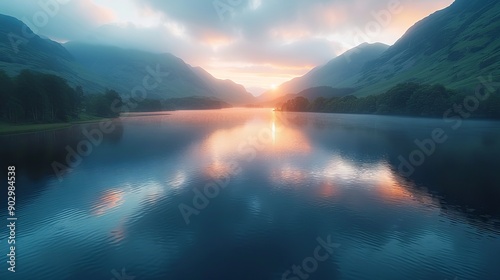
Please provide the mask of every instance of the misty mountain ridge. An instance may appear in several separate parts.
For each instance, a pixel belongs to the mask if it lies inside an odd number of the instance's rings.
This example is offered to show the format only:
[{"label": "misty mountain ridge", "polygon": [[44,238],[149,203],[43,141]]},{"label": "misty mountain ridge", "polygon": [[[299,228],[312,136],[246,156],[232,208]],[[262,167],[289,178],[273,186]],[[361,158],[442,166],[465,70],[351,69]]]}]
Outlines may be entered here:
[{"label": "misty mountain ridge", "polygon": [[497,37],[500,32],[500,2],[495,0],[470,1],[464,0],[457,0],[449,7],[436,12],[416,23],[392,46],[379,57],[366,65],[358,76],[357,84],[362,89],[356,94],[361,95],[368,95],[385,90],[398,83],[410,81],[429,84],[440,83],[455,89],[471,89],[478,85],[478,76],[498,76],[500,72],[499,64],[500,60],[500,42]]},{"label": "misty mountain ridge", "polygon": [[[192,67],[179,58],[171,54],[158,54],[142,51],[72,42],[62,45],[34,34],[20,20],[0,14],[0,68],[12,75],[25,68],[58,75],[68,80],[73,85],[82,85],[87,92],[111,87],[126,96],[149,74],[148,67],[170,73],[157,87],[148,91],[148,98],[177,98],[193,96],[216,98],[235,105],[244,105],[253,103],[268,104],[286,96],[304,96],[312,99],[320,95],[325,97],[351,94],[361,96],[383,93],[395,85],[408,82],[431,84],[440,83],[452,89],[472,89],[477,85],[479,76],[499,76],[500,42],[497,38],[500,33],[500,2],[493,0],[472,1],[458,0],[447,8],[436,12],[416,23],[392,47],[380,43],[370,44],[364,43],[299,77],[282,84],[277,89],[268,91],[256,98],[242,86],[231,81],[217,79],[200,67]],[[29,40],[23,40],[23,33],[33,34]],[[13,47],[11,33],[20,43]]]},{"label": "misty mountain ridge", "polygon": [[30,28],[21,21],[13,17],[0,14],[0,69],[12,76],[17,74],[22,70],[27,69],[57,75],[67,80],[74,85],[85,85],[87,90],[96,90],[102,87],[95,82],[99,78],[93,76],[80,67],[71,54],[59,43],[41,37],[33,33]]},{"label": "misty mountain ridge", "polygon": [[342,97],[347,96],[353,94],[356,90],[353,88],[335,88],[328,86],[320,86],[316,87],[312,87],[295,94],[291,93],[276,97],[273,99],[261,101],[259,105],[263,107],[271,107],[275,108],[279,107],[284,103],[289,100],[298,97],[303,97],[309,100],[314,100],[321,97],[328,99],[336,97]]},{"label": "misty mountain ridge", "polygon": [[381,43],[376,43],[372,44],[364,43],[346,52],[331,60],[323,66],[319,66],[313,69],[302,77],[295,78],[288,82],[286,82],[274,90],[266,92],[263,96],[259,97],[260,100],[267,101],[278,95],[293,94],[303,91],[309,88],[320,87],[353,88],[357,86],[356,81],[356,77],[365,65],[368,62],[377,58],[390,47]]},{"label": "misty mountain ridge", "polygon": [[167,73],[155,87],[147,90],[147,98],[155,98],[160,99],[198,96],[219,99],[234,105],[242,105],[254,102],[254,97],[242,86],[228,80],[219,80],[200,68],[192,67],[176,56],[166,53],[158,54],[137,50],[128,50],[117,47],[93,45],[76,42],[69,42],[63,45],[48,39],[44,39],[34,33],[21,21],[10,16],[0,15],[0,69],[5,71],[10,75],[15,75],[24,69],[28,69],[61,76],[74,86],[81,85],[87,92],[102,91],[106,88],[114,89],[124,96],[128,96],[134,88],[143,85],[144,79],[153,71],[159,71]]},{"label": "misty mountain ridge", "polygon": [[395,44],[390,47],[382,44],[363,44],[332,60],[323,66],[317,67],[301,77],[296,78],[279,86],[277,90],[267,92],[259,99],[264,100],[272,100],[280,96],[297,93],[307,88],[326,86],[337,88],[356,88],[354,95],[363,96],[382,93],[400,83],[411,82],[430,84],[440,83],[450,88],[469,90],[478,85],[478,77],[496,76],[500,75],[500,41],[497,36],[500,32],[500,1],[492,0],[473,1],[457,0],[449,7],[434,13],[413,25]]}]

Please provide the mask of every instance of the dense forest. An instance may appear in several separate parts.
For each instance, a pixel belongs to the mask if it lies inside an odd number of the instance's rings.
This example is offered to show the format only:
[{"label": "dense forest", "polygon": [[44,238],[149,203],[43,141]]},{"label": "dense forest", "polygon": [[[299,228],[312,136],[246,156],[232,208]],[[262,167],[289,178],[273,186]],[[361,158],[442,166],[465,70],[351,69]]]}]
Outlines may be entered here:
[{"label": "dense forest", "polygon": [[414,83],[404,83],[396,86],[384,93],[379,95],[373,95],[359,98],[351,95],[340,97],[326,98],[320,97],[311,102],[306,97],[297,97],[286,102],[276,110],[284,111],[344,113],[394,115],[428,117],[443,117],[450,109],[454,112],[461,111],[465,114],[471,114],[471,117],[480,118],[489,118],[500,119],[500,92],[498,89],[494,92],[488,92],[486,88],[481,88],[476,92],[456,91],[448,89],[441,85],[426,85]]},{"label": "dense forest", "polygon": [[24,70],[14,77],[10,77],[4,72],[0,70],[0,120],[5,122],[14,123],[40,123],[63,122],[74,120],[78,120],[82,114],[99,117],[116,117],[119,113],[112,109],[113,104],[120,106],[122,101],[119,94],[115,91],[109,90],[102,94],[92,94],[84,95],[82,87],[73,88],[68,85],[67,81],[60,77],[49,74],[44,74],[28,70]]},{"label": "dense forest", "polygon": [[55,75],[41,73],[28,70],[24,70],[14,77],[10,77],[4,72],[0,70],[0,121],[10,123],[48,123],[74,121],[86,117],[117,117],[122,112],[145,112],[189,109],[218,109],[231,107],[231,105],[215,98],[205,97],[194,97],[163,99],[122,100],[119,93],[113,90],[107,90],[103,93],[90,93],[84,94],[82,87],[73,88],[62,78]]},{"label": "dense forest", "polygon": [[[10,77],[4,72],[0,70],[0,121],[11,123],[43,123],[62,122],[78,120],[83,116],[104,117],[117,117],[123,107],[136,112],[187,109],[215,109],[231,107],[230,105],[220,100],[204,97],[194,97],[159,100],[151,99],[123,101],[118,93],[113,90],[107,90],[103,93],[84,94],[82,87],[72,88],[64,79],[55,75],[40,73],[28,70],[24,70],[14,77]],[[489,118],[500,119],[500,90],[496,88],[496,92],[486,92],[485,87],[476,92],[456,91],[448,89],[441,85],[426,85],[414,83],[404,83],[396,86],[384,93],[360,98],[350,95],[342,97],[333,97],[329,98],[319,97],[310,102],[306,97],[300,96],[287,101],[276,110],[287,111],[393,115],[428,117],[443,117],[450,109],[456,113],[461,110],[475,118]]]},{"label": "dense forest", "polygon": [[192,97],[171,98],[165,99],[151,99],[147,98],[143,100],[137,101],[133,100],[127,104],[128,111],[135,112],[156,112],[163,111],[186,110],[203,110],[220,109],[233,107],[231,105],[223,101],[214,98],[199,96],[194,96]]}]

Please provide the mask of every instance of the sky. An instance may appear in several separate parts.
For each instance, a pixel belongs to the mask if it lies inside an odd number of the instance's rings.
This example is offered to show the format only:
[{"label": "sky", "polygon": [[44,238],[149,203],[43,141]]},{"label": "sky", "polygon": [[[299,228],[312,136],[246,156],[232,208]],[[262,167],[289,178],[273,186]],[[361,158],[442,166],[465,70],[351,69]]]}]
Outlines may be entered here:
[{"label": "sky", "polygon": [[391,45],[399,39],[413,24],[436,11],[449,6],[454,0],[34,0],[14,1],[0,0],[0,13],[10,15],[22,20],[38,34],[62,43],[72,41],[111,45],[162,53],[167,52],[179,57],[192,66],[201,66],[217,78],[230,79],[243,85],[254,94],[273,88],[295,77],[303,75],[316,66],[324,64],[345,51],[365,42],[371,43],[380,42]]}]

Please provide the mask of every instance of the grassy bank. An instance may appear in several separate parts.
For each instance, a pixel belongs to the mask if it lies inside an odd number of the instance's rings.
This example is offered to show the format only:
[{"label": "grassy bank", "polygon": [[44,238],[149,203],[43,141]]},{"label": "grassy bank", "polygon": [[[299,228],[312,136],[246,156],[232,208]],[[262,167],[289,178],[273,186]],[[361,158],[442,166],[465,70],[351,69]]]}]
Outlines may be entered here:
[{"label": "grassy bank", "polygon": [[27,133],[56,130],[68,128],[74,125],[82,124],[87,123],[92,123],[107,120],[107,118],[103,118],[85,115],[77,119],[66,122],[56,123],[18,123],[14,124],[10,123],[0,122],[0,135],[7,135]]}]

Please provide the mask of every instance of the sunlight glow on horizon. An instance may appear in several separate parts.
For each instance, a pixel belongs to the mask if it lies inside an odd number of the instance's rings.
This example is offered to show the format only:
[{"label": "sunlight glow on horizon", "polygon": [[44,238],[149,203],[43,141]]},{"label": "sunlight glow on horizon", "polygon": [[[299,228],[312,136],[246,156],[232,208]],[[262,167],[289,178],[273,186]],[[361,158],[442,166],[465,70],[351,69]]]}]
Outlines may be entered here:
[{"label": "sunlight glow on horizon", "polygon": [[[251,0],[234,7],[234,11],[227,12],[226,18],[220,18],[211,0],[196,7],[187,1],[123,0],[73,0],[61,7],[60,14],[51,18],[48,25],[39,29],[40,35],[62,42],[66,42],[94,36],[95,43],[105,44],[111,42],[117,46],[163,53],[171,53],[194,67],[201,67],[218,79],[229,79],[249,89],[256,88],[275,90],[283,83],[305,74],[315,67],[322,65],[344,52],[364,42],[372,43],[379,42],[392,45],[416,22],[433,13],[450,5],[455,0],[437,0],[429,2],[402,1],[400,13],[391,15],[388,24],[382,24],[380,31],[365,37],[361,40],[354,39],[356,30],[365,30],[387,6],[386,2],[366,1],[363,6],[351,1],[328,1],[304,3],[298,0],[276,1]],[[21,4],[5,1],[0,6],[5,13],[19,18],[34,13],[30,10],[41,8],[35,2]],[[113,26],[117,29],[100,30],[106,26]]]},{"label": "sunlight glow on horizon", "polygon": [[[295,69],[286,68],[270,61],[267,69],[250,69],[241,65],[245,61],[241,61],[237,67],[228,67],[228,62],[234,65],[234,60],[224,60],[224,49],[229,48],[235,43],[214,33],[199,39],[214,53],[222,52],[220,61],[212,61],[206,58],[192,60],[187,57],[180,58],[193,65],[202,67],[215,77],[219,79],[229,79],[248,88],[262,88],[271,91],[276,90],[278,86],[294,78],[302,76],[318,65],[312,65],[307,67],[296,65],[292,60],[287,63]],[[323,64],[357,45],[346,38],[346,32],[333,32],[329,34],[316,35],[312,29],[308,29],[307,26],[296,26],[291,29],[285,26],[277,26],[269,30],[274,37],[282,38],[286,41],[295,42],[311,37],[329,41],[333,44],[339,44],[342,48],[336,53],[330,54]],[[391,45],[398,40],[408,27],[427,15],[428,11],[408,10],[404,14],[394,16],[394,23],[387,27],[377,36],[365,41],[369,43],[381,42]],[[132,6],[138,7],[136,4],[129,4],[124,7],[122,1],[114,1],[107,3],[102,0],[95,0],[100,4],[114,10],[119,18],[127,18],[131,21],[144,26],[151,25],[151,21],[148,17],[155,13],[149,10],[141,13],[134,13],[130,11]],[[329,8],[313,10],[321,20],[328,22],[332,25],[340,23],[348,18],[342,12],[332,8],[334,3]],[[180,38],[187,38],[186,28],[179,23],[173,21],[166,24],[171,33]],[[263,7],[263,0],[252,0],[249,4],[250,11],[255,12]],[[451,4],[452,0],[445,0],[445,6]],[[278,68],[279,74],[275,72],[272,68]],[[440,4],[432,4],[442,8]]]},{"label": "sunlight glow on horizon", "polygon": [[234,62],[229,63],[218,60],[212,60],[209,64],[203,68],[216,78],[224,80],[225,79],[229,79],[244,86],[247,90],[250,88],[262,88],[268,90],[276,90],[278,86],[292,79],[303,75],[313,69],[315,66],[310,65],[302,67],[303,66],[293,67],[287,67],[279,65],[265,64],[238,63]]}]

